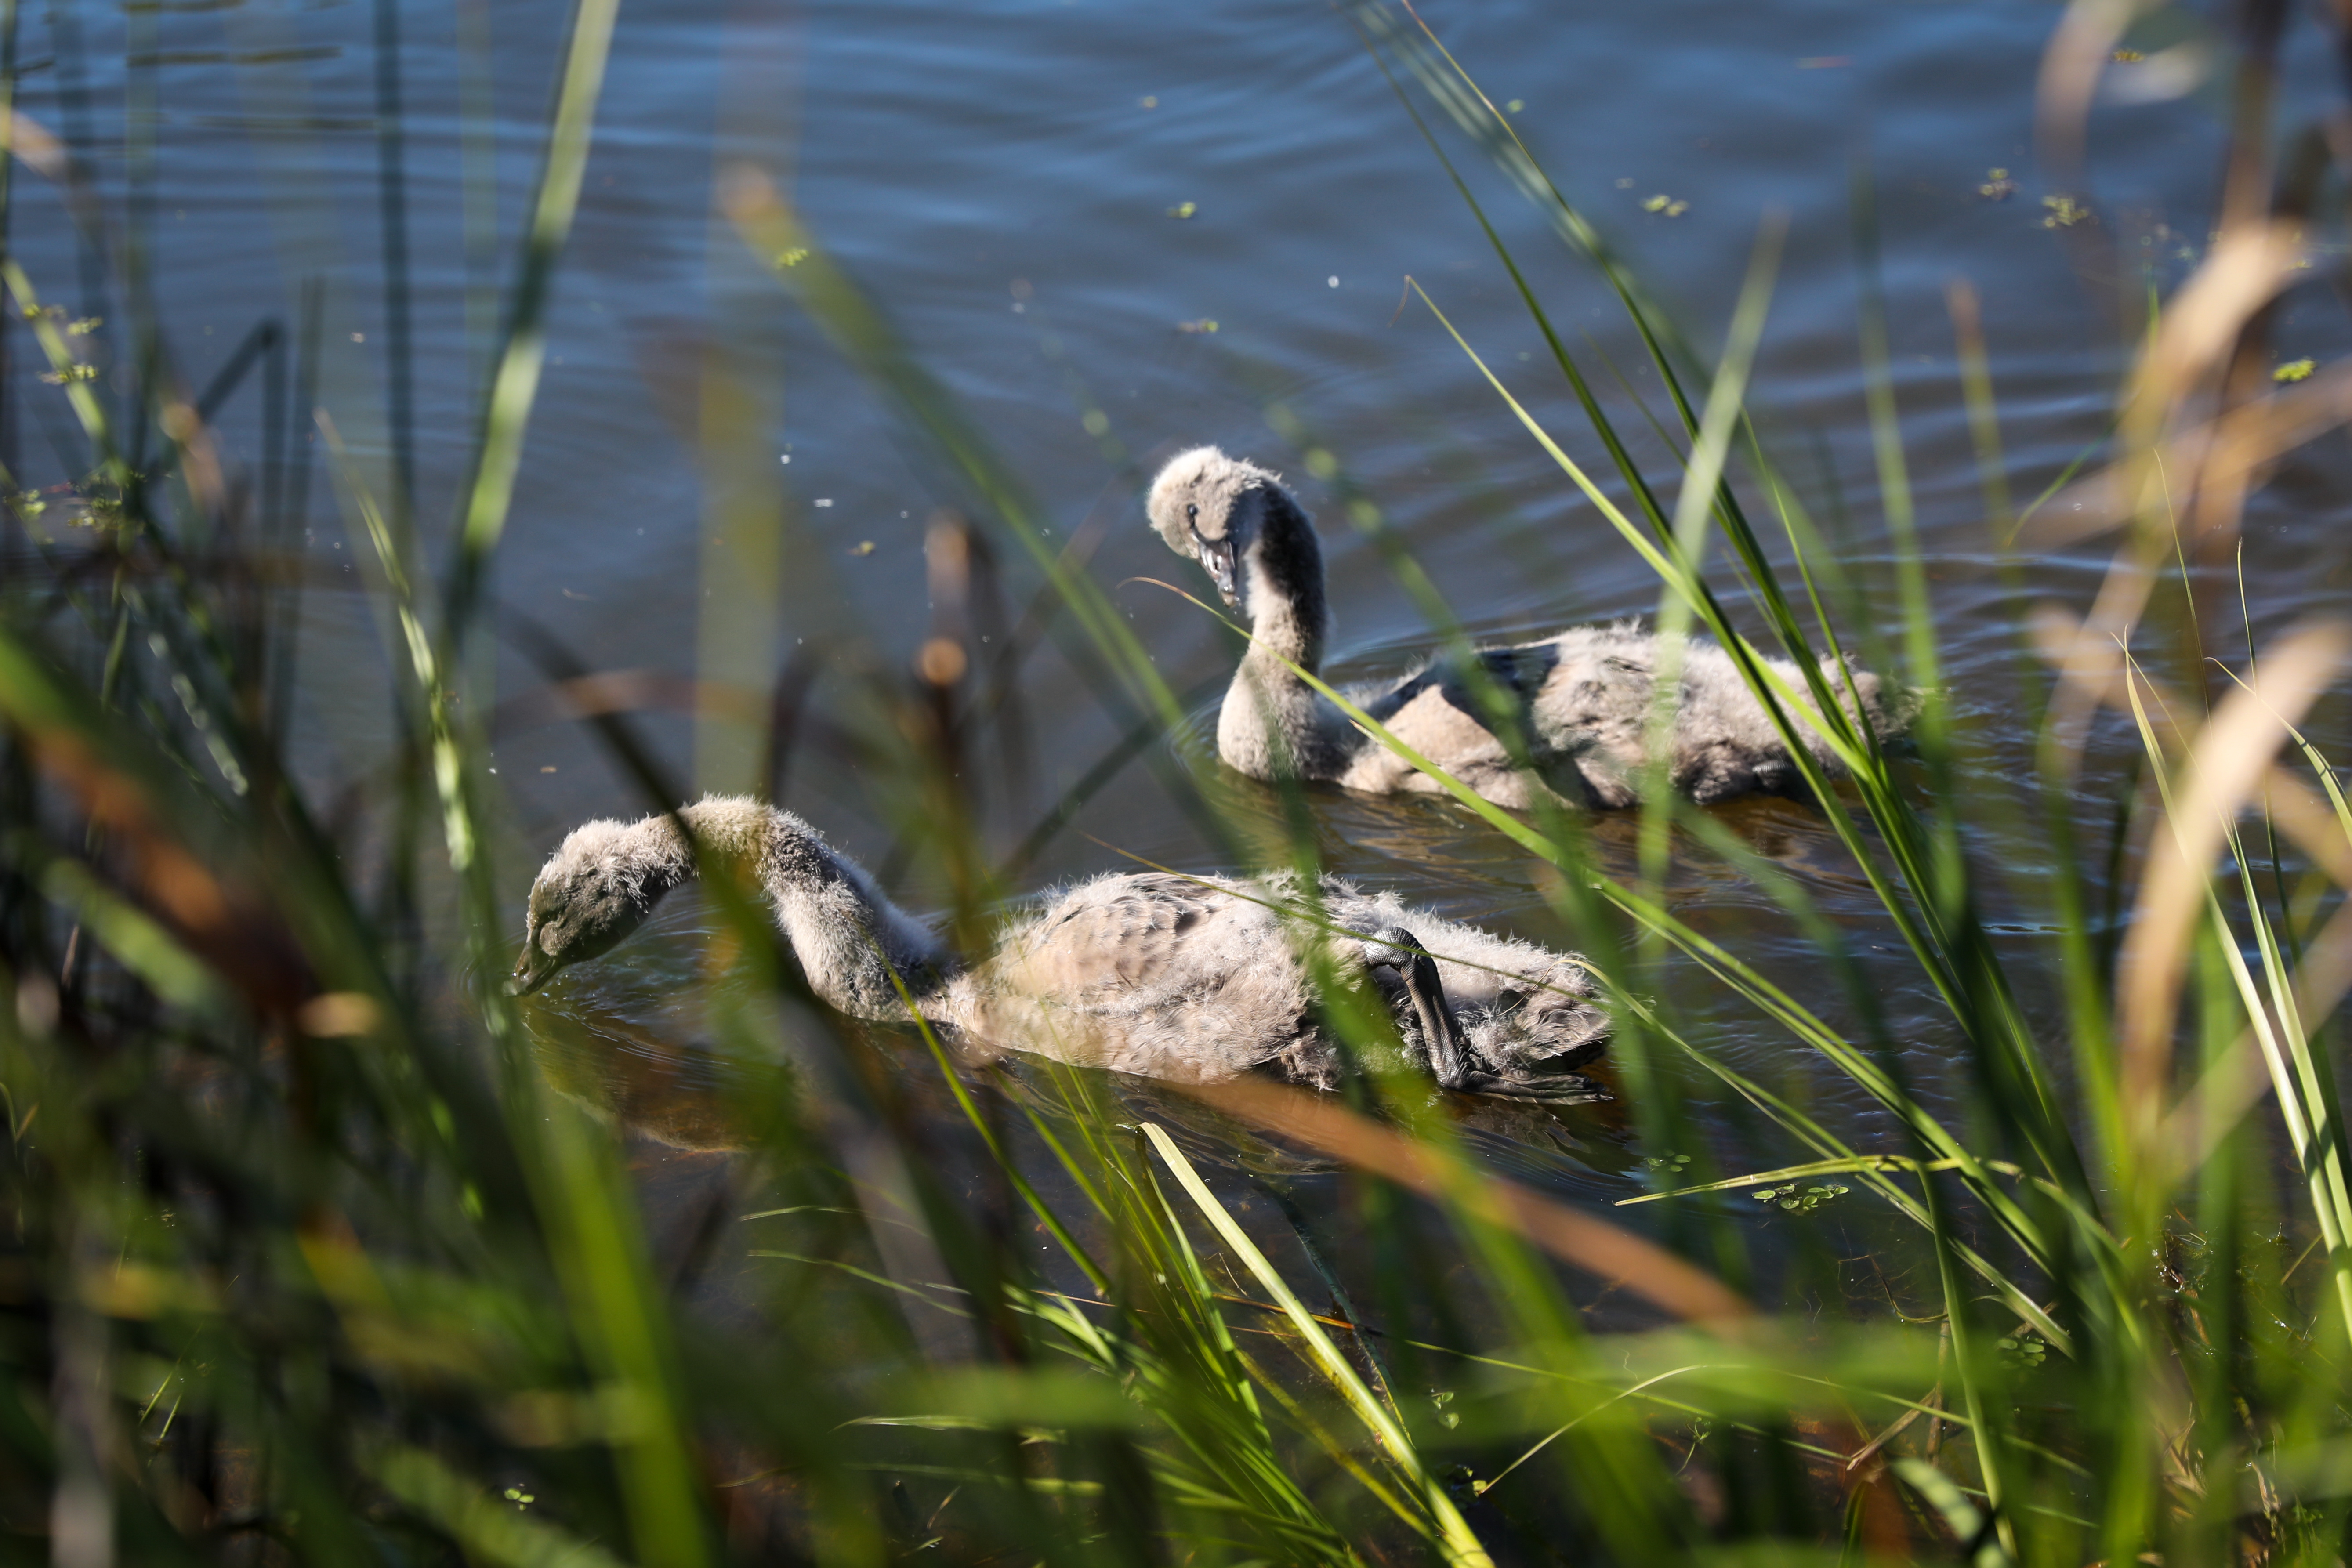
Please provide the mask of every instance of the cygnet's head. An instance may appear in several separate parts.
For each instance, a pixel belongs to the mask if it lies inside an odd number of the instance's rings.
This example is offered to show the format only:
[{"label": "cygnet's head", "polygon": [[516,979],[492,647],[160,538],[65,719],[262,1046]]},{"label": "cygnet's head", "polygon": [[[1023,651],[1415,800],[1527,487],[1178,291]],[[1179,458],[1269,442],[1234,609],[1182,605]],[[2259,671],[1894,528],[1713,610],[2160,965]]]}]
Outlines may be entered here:
[{"label": "cygnet's head", "polygon": [[1172,551],[1197,561],[1208,572],[1228,606],[1246,615],[1249,574],[1243,564],[1263,524],[1269,494],[1279,488],[1278,475],[1248,462],[1229,458],[1215,447],[1201,447],[1179,453],[1165,465],[1152,485],[1146,508],[1151,524]]},{"label": "cygnet's head", "polygon": [[569,835],[540,872],[529,896],[525,946],[514,968],[509,990],[518,995],[535,991],[562,969],[604,954],[642,925],[671,881],[657,852],[649,852],[642,833],[615,821],[601,820],[583,825]]}]

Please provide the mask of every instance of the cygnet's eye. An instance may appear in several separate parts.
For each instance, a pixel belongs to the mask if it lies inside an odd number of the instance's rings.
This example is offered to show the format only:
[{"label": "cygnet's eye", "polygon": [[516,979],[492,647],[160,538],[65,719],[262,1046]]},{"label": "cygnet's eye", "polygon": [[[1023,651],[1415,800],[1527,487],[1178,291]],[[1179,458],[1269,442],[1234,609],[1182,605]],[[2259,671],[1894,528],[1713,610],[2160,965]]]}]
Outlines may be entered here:
[{"label": "cygnet's eye", "polygon": [[1197,520],[1199,510],[1198,504],[1187,504],[1187,515],[1188,521]]}]

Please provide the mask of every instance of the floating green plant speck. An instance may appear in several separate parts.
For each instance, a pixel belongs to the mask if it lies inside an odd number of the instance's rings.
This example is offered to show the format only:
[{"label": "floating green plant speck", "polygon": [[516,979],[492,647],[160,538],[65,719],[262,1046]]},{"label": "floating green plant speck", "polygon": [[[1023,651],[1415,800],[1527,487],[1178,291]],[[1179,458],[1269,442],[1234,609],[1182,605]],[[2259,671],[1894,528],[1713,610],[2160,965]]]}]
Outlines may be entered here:
[{"label": "floating green plant speck", "polygon": [[2273,381],[2283,384],[2297,383],[2309,378],[2315,370],[2315,360],[2306,357],[2279,364],[2273,373]]},{"label": "floating green plant speck", "polygon": [[2066,195],[2053,195],[2043,197],[2042,204],[2048,211],[2042,222],[2042,226],[2053,229],[2070,226],[2088,219],[2092,216],[2089,209]]},{"label": "floating green plant speck", "polygon": [[1755,1191],[1753,1195],[1758,1201],[1771,1205],[1786,1212],[1801,1212],[1810,1211],[1850,1192],[1850,1187],[1843,1183],[1802,1184],[1793,1184]]}]

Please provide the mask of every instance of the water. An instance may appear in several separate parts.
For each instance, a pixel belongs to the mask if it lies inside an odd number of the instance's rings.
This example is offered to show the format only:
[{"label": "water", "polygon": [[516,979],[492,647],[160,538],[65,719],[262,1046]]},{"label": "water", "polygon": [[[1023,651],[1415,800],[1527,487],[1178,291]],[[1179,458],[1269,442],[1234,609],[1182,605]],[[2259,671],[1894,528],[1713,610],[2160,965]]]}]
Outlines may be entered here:
[{"label": "water", "polygon": [[[1206,440],[1287,469],[1326,524],[1344,676],[1396,668],[1434,639],[1268,412],[1292,418],[1384,512],[1479,636],[1519,635],[1654,608],[1655,583],[1516,423],[1403,280],[1413,277],[1580,460],[1601,460],[1491,249],[1343,16],[1323,6],[857,4],[625,8],[495,595],[599,668],[692,674],[760,693],[795,648],[818,668],[817,711],[849,711],[861,668],[903,668],[927,631],[923,531],[948,494],[714,208],[716,174],[740,162],[766,169],[986,430],[1181,690],[1228,668],[1226,635],[1146,577],[1205,586],[1143,527],[1138,496],[1158,458]],[[1956,374],[1945,285],[1965,277],[1982,293],[2012,490],[2032,499],[2102,432],[2126,357],[2094,237],[2170,286],[2202,254],[2221,159],[2214,94],[2099,109],[2094,123],[2096,227],[2051,228],[2031,147],[2033,79],[2053,10],[2018,3],[1751,7],[1701,0],[1676,6],[1433,5],[1425,13],[1561,183],[1710,353],[1768,212],[1791,226],[1753,398],[1780,457],[1823,515],[1845,506],[1849,558],[1891,620],[1894,600],[1855,346],[1852,216],[1858,168],[1876,193],[1898,396],[1954,704],[1978,742],[1969,777],[1993,791],[2025,762],[2010,659],[2015,609],[1994,569]],[[66,3],[26,18],[22,108],[88,160],[130,274],[83,266],[53,194],[22,174],[14,233],[43,292],[121,331],[127,288],[149,288],[174,363],[201,388],[258,321],[296,326],[319,283],[322,399],[377,494],[393,489],[399,342],[386,303],[375,10],[362,4],[145,4],[104,10]],[[535,170],[560,7],[401,6],[399,68],[416,516],[437,556],[473,436],[484,353]],[[728,1078],[671,995],[692,973],[705,922],[689,904],[625,957],[558,985],[547,1005],[642,1136],[657,1192],[666,1150],[729,1148]],[[1444,804],[1324,795],[1315,801],[1319,847],[1332,867],[1444,910],[1565,946],[1521,852]],[[1720,814],[1846,925],[1918,1080],[1948,1102],[1958,1044],[1816,813],[1773,800]],[[2249,515],[2243,575],[2260,634],[2341,602],[2347,563],[2346,446],[2337,435],[2288,461]],[[302,763],[322,794],[375,776],[387,736],[382,600],[322,591],[304,601]],[[499,738],[516,915],[530,866],[576,820],[639,807],[635,789],[584,728],[516,721]],[[1048,650],[1022,673],[1034,776],[985,805],[992,842],[1008,848],[1117,736],[1079,680]],[[1553,313],[1664,405],[1608,293],[1468,147],[1441,132]],[[1116,863],[1108,848],[1192,868],[1223,864],[1140,767],[1128,769],[1022,875],[1031,887]],[[1622,1105],[1496,1121],[1485,1143],[1497,1163],[1593,1201],[1637,1191],[1638,1151]],[[1693,1037],[1869,1145],[1884,1131],[1851,1089],[1703,979],[1673,983]],[[1762,891],[1703,854],[1683,855],[1674,899],[1682,915],[1837,1017],[1830,980]],[[872,777],[814,751],[795,761],[787,800],[922,902],[940,891],[894,858]],[[656,712],[645,724],[676,777],[740,788],[756,772],[748,727]],[[58,396],[33,380],[19,332],[7,429],[28,476],[57,478]],[[2341,354],[2346,329],[2316,270],[2275,321],[2281,358]],[[315,443],[308,549],[353,590],[368,576]],[[2284,121],[2304,124],[2329,100],[2326,57],[2302,21],[2285,53]],[[2105,563],[2095,541],[2035,563],[2030,591],[2082,607]],[[1773,1156],[1715,1090],[1693,1087],[1729,1159]],[[258,389],[247,384],[220,416],[233,466],[257,451]],[[538,675],[508,649],[499,694],[525,695]],[[1596,829],[1613,865],[1631,865],[1631,822]],[[712,1155],[679,1153],[676,1181],[701,1180]]]}]

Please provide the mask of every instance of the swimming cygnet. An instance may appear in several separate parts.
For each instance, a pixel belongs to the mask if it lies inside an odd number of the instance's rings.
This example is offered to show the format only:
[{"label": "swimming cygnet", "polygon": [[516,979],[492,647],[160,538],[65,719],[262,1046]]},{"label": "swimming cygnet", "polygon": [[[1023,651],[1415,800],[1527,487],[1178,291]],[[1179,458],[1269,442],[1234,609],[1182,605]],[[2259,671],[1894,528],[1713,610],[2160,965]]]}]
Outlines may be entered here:
[{"label": "swimming cygnet", "polygon": [[[1307,943],[1377,989],[1418,1062],[1448,1089],[1538,1100],[1591,1099],[1591,1085],[1564,1069],[1600,1049],[1609,1026],[1579,962],[1323,878],[1323,915],[1343,936],[1282,916],[1297,891],[1279,879],[1255,883],[1154,873],[1108,875],[1077,884],[1002,928],[994,952],[970,967],[958,963],[931,931],[888,901],[866,871],[796,816],[750,799],[710,796],[679,813],[706,853],[740,864],[756,877],[815,994],[835,1009],[863,1018],[905,1021],[909,1015],[893,974],[925,1016],[981,1045],[1157,1079],[1207,1083],[1261,1070],[1323,1089],[1335,1085],[1343,1068],[1339,1047],[1318,1026]],[[696,875],[697,857],[669,815],[628,823],[600,819],[573,830],[544,866],[530,892],[526,942],[510,989],[531,992],[565,966],[604,954],[642,923],[666,892]]]},{"label": "swimming cygnet", "polygon": [[[1205,446],[1180,453],[1164,466],[1149,493],[1148,518],[1172,551],[1200,563],[1255,637],[1220,710],[1219,751],[1226,763],[1258,779],[1299,776],[1368,793],[1444,792],[1444,786],[1359,730],[1289,667],[1318,673],[1331,630],[1323,563],[1313,523],[1275,473]],[[1619,807],[1637,800],[1657,649],[1654,635],[1626,623],[1573,628],[1546,641],[1477,652],[1487,677],[1515,702],[1537,777],[1515,767],[1458,668],[1437,663],[1404,677],[1347,689],[1348,699],[1424,757],[1496,805],[1525,809],[1547,788],[1563,804]],[[1795,789],[1802,778],[1781,739],[1722,647],[1694,640],[1686,643],[1671,734],[1670,775],[1674,787],[1700,802]],[[1909,703],[1869,673],[1854,672],[1850,689],[1833,663],[1822,663],[1828,687],[1884,737],[1899,731],[1910,718]],[[1801,722],[1809,749],[1832,777],[1842,771],[1823,737]],[[1795,664],[1767,659],[1795,691],[1806,690]]]}]

